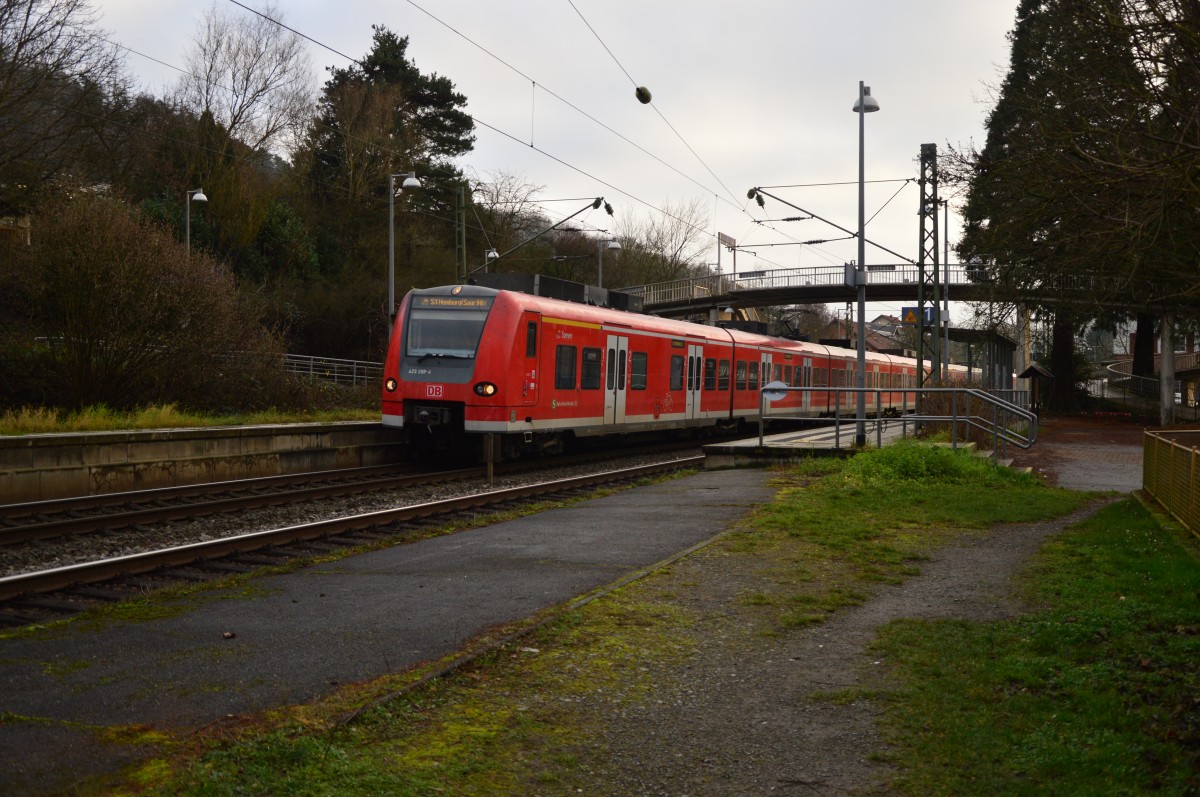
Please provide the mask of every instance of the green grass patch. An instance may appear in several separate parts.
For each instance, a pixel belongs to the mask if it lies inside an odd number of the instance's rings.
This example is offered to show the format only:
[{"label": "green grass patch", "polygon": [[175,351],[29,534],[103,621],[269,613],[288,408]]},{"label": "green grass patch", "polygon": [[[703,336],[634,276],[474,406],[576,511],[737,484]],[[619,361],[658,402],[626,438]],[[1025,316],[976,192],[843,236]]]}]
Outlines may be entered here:
[{"label": "green grass patch", "polygon": [[172,404],[149,407],[134,411],[116,411],[101,405],[71,412],[41,407],[8,410],[0,414],[0,434],[11,435],[46,433],[65,433],[221,426],[292,423],[326,423],[340,421],[373,421],[379,419],[379,411],[370,409],[356,408],[297,412],[270,410],[239,414],[211,415],[185,411]]},{"label": "green grass patch", "polygon": [[1197,794],[1200,790],[1200,569],[1195,541],[1161,524],[1138,502],[1127,500],[1110,506],[1046,544],[1025,581],[1028,598],[1045,608],[1014,620],[992,623],[903,621],[887,628],[876,648],[893,664],[903,685],[887,702],[887,725],[902,793],[928,795],[987,794],[992,795]]},{"label": "green grass patch", "polygon": [[365,711],[354,723],[300,722],[296,714],[272,729],[241,734],[234,742],[220,741],[152,793],[212,795],[255,794],[369,795],[498,794],[560,793],[588,749],[575,704],[576,696],[602,694],[616,711],[626,702],[644,699],[651,685],[642,674],[647,665],[684,660],[689,650],[687,614],[670,606],[643,603],[632,592],[620,591],[601,601],[593,602],[515,644],[498,649],[444,679]]}]

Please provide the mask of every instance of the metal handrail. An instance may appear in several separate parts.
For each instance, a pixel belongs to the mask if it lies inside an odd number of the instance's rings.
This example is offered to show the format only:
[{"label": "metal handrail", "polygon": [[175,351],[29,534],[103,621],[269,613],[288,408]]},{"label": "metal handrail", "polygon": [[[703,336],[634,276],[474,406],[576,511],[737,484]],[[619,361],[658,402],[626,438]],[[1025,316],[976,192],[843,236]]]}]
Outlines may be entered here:
[{"label": "metal handrail", "polygon": [[[871,388],[839,387],[834,389],[835,397],[832,422],[835,427],[835,448],[840,448],[842,416],[841,393],[874,395],[876,408],[882,407],[881,394],[902,394],[902,415],[898,419],[902,425],[902,435],[907,436],[908,424],[951,423],[951,446],[958,448],[958,424],[977,428],[992,435],[993,458],[998,461],[1006,443],[1025,449],[1030,448],[1037,439],[1038,419],[1036,414],[989,392],[973,388]],[[765,421],[771,419],[787,419],[787,412],[767,413],[767,392],[829,393],[828,387],[797,387],[766,385],[759,392],[759,447],[763,445]],[[913,407],[920,407],[922,396],[933,394],[950,394],[952,411],[951,415],[936,415],[907,412],[909,393],[914,395]],[[862,420],[875,426],[876,446],[881,448],[883,427],[888,419],[876,418]],[[991,409],[991,419],[971,414],[971,398]],[[1014,420],[1028,430],[1025,435],[1010,428]],[[959,415],[959,398],[965,398],[965,414]],[[858,418],[851,418],[844,422],[858,423]]]},{"label": "metal handrail", "polygon": [[295,374],[347,384],[359,384],[379,381],[382,377],[383,367],[381,363],[376,362],[292,354],[284,354],[283,361],[285,369]]}]

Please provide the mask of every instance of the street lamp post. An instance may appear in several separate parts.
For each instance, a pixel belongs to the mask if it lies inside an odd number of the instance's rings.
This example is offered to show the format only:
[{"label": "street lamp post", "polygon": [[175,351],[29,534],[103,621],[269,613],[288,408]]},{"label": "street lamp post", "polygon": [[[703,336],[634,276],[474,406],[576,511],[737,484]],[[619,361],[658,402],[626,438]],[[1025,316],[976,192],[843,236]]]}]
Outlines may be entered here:
[{"label": "street lamp post", "polygon": [[388,289],[387,306],[389,339],[395,316],[395,280],[394,257],[394,200],[396,191],[395,184],[395,178],[402,177],[401,189],[419,188],[421,184],[413,172],[397,174],[389,174],[388,178],[389,214],[388,259]]},{"label": "street lamp post", "polygon": [[880,106],[870,94],[870,89],[860,80],[858,98],[852,110],[859,115],[859,185],[858,208],[858,260],[856,274],[857,300],[857,360],[856,383],[857,392],[855,445],[860,448],[866,445],[865,410],[866,359],[865,354],[865,286],[866,282],[865,255],[865,114],[879,110]]},{"label": "street lamp post", "polygon": [[623,249],[621,245],[616,239],[607,239],[597,238],[597,287],[603,288],[603,256],[605,249],[616,251]]},{"label": "street lamp post", "polygon": [[185,249],[190,257],[190,205],[192,201],[207,202],[207,198],[202,188],[188,190],[185,195]]}]

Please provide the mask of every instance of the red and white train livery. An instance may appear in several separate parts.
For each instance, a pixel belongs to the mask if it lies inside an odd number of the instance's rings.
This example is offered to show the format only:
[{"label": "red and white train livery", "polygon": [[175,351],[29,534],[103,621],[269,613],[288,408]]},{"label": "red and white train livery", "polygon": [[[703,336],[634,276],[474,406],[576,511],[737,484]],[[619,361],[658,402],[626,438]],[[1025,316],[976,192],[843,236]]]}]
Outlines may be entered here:
[{"label": "red and white train livery", "polygon": [[[836,389],[855,386],[856,351],[470,285],[457,285],[410,291],[399,308],[384,366],[383,424],[405,428],[410,443],[455,446],[469,437],[488,433],[500,436],[506,458],[528,451],[554,449],[570,438],[661,430],[727,428],[758,417],[760,388],[772,381],[824,390],[794,392],[768,405],[767,415],[816,416],[853,412],[854,394]],[[916,388],[916,360],[867,352],[865,387],[879,390],[867,395],[867,410],[870,415],[898,413],[911,408],[912,396],[899,390]]]}]

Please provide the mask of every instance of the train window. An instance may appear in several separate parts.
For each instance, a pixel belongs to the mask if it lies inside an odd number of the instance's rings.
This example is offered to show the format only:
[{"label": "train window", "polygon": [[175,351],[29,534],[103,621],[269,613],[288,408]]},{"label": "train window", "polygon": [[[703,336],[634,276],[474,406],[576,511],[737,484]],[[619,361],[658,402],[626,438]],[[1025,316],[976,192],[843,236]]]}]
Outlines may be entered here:
[{"label": "train window", "polygon": [[420,306],[411,308],[407,323],[407,357],[469,359],[474,357],[488,313],[488,309],[457,309],[450,310]]},{"label": "train window", "polygon": [[790,365],[788,365],[783,368],[783,372],[782,381],[786,384],[791,385],[793,377],[793,367]]},{"label": "train window", "polygon": [[[630,355],[631,369],[630,376],[630,389],[635,390],[647,390],[648,358],[647,352],[632,352]],[[624,376],[623,367],[621,376]]]},{"label": "train window", "polygon": [[704,389],[709,391],[717,389],[717,362],[715,358],[706,358],[704,361]]},{"label": "train window", "polygon": [[590,390],[599,389],[601,385],[601,368],[602,350],[597,348],[586,348],[582,349],[582,358],[580,388]]},{"label": "train window", "polygon": [[828,385],[827,376],[827,369],[820,367],[814,368],[814,386],[819,387],[824,387]]},{"label": "train window", "polygon": [[718,366],[718,382],[717,389],[721,391],[728,391],[730,386],[730,361],[727,359],[720,359]]},{"label": "train window", "polygon": [[683,356],[673,355],[670,362],[670,390],[683,390],[684,363]]},{"label": "train window", "polygon": [[[759,363],[752,361],[748,363],[749,371],[748,388],[751,390],[757,390],[759,383]],[[764,367],[764,373],[767,371]]]},{"label": "train window", "polygon": [[747,386],[747,365],[746,361],[736,361],[735,385],[737,390],[745,390]]},{"label": "train window", "polygon": [[555,389],[574,389],[576,382],[576,347],[568,345],[558,345],[556,349],[555,366]]},{"label": "train window", "polygon": [[606,374],[606,382],[607,390],[614,390],[615,386],[616,356],[615,348],[608,348],[608,354]]},{"label": "train window", "polygon": [[[773,381],[782,381],[783,377],[783,368],[782,364],[775,364],[773,367]],[[765,369],[764,371],[764,381],[767,381]],[[790,372],[790,365],[788,369]]]},{"label": "train window", "polygon": [[536,358],[537,354],[537,323],[532,321],[527,323],[526,350],[526,358]]}]

